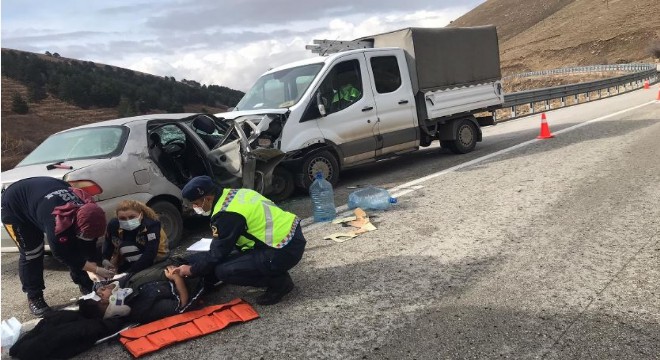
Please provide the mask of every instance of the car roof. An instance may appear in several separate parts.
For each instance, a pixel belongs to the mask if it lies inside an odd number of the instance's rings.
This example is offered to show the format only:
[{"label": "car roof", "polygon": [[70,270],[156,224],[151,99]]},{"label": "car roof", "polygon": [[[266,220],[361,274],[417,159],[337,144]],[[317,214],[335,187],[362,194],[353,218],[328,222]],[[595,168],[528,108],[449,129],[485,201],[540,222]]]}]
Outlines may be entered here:
[{"label": "car roof", "polygon": [[199,114],[197,113],[166,113],[162,114],[153,114],[130,117],[121,118],[97,122],[89,124],[79,126],[63,130],[66,131],[77,129],[94,127],[105,126],[118,126],[136,122],[145,122],[151,120],[177,120],[186,118]]}]

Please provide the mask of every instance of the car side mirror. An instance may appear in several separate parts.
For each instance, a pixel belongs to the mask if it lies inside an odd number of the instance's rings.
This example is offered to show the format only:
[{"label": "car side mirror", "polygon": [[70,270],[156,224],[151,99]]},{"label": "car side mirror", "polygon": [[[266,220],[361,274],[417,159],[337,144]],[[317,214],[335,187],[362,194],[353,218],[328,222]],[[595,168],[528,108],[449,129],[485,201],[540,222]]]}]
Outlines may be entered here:
[{"label": "car side mirror", "polygon": [[323,104],[320,91],[316,93],[316,99],[317,105],[319,112],[323,117],[327,115],[326,110],[324,104]]}]

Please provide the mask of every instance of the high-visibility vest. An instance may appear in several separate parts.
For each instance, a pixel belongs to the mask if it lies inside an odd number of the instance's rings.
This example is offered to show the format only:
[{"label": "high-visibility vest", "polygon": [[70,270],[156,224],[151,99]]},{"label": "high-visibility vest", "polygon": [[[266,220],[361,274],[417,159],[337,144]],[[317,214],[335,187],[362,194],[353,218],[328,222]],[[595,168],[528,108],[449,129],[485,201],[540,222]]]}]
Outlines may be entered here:
[{"label": "high-visibility vest", "polygon": [[247,225],[247,234],[242,234],[239,238],[236,244],[242,251],[248,250],[254,248],[255,240],[262,242],[267,245],[274,248],[281,248],[287,244],[292,238],[299,223],[299,219],[293,214],[283,210],[275,205],[274,203],[254,190],[246,189],[224,189],[222,194],[216,203],[211,216],[223,211],[238,213],[245,217]]},{"label": "high-visibility vest", "polygon": [[347,101],[353,101],[360,97],[361,95],[360,91],[352,85],[348,84],[341,87],[339,91],[334,94],[332,102],[334,103],[339,101],[341,99]]}]

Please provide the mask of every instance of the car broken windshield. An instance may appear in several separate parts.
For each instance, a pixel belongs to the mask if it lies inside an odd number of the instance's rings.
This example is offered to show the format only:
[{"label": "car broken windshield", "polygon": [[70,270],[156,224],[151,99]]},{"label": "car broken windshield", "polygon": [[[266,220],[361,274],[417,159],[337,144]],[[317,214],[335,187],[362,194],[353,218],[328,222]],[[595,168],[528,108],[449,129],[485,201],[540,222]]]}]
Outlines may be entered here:
[{"label": "car broken windshield", "polygon": [[35,164],[48,163],[48,164],[71,160],[98,158],[108,158],[121,153],[128,133],[128,129],[121,126],[112,126],[110,127],[98,127],[78,129],[55,134],[49,137],[19,163],[16,167]]},{"label": "car broken windshield", "polygon": [[323,62],[290,68],[267,74],[258,79],[257,81],[236,106],[234,110],[251,110],[279,108],[287,108],[297,103],[319,72],[323,66]]}]

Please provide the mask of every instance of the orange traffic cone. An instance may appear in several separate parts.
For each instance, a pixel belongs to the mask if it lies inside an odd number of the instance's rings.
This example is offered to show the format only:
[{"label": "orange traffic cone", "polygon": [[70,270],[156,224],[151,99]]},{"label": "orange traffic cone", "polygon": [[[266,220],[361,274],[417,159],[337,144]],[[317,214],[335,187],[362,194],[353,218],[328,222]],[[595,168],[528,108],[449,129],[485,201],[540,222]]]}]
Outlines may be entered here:
[{"label": "orange traffic cone", "polygon": [[644,89],[650,89],[650,85],[648,80],[645,80],[644,83]]},{"label": "orange traffic cone", "polygon": [[660,101],[660,89],[658,92],[657,99],[656,100]]},{"label": "orange traffic cone", "polygon": [[536,137],[538,138],[536,139],[547,139],[555,137],[551,134],[551,133],[547,122],[545,113],[542,113],[541,117],[542,123],[541,121],[541,126],[540,135]]}]

